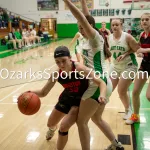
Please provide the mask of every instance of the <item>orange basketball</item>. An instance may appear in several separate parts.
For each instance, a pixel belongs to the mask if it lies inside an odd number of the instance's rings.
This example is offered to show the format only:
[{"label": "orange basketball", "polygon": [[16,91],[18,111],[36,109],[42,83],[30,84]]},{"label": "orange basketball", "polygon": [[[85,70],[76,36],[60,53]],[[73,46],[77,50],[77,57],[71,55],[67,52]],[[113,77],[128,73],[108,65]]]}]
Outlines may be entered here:
[{"label": "orange basketball", "polygon": [[40,109],[41,103],[39,97],[34,93],[30,92],[26,92],[24,93],[18,97],[18,107],[21,113],[22,113],[26,115],[32,115],[36,113]]}]

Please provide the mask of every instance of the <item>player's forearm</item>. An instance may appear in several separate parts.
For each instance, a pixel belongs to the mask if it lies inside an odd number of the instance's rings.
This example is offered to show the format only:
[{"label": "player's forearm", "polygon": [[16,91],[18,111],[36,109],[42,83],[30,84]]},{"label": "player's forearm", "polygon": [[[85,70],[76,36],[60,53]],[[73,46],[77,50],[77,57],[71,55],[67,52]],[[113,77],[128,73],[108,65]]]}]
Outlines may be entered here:
[{"label": "player's forearm", "polygon": [[69,48],[71,48],[73,44],[74,42],[75,44],[76,39],[74,38],[69,44]]},{"label": "player's forearm", "polygon": [[150,48],[145,48],[145,52],[148,53],[150,53]]},{"label": "player's forearm", "polygon": [[131,50],[127,51],[125,54],[124,52],[125,57],[131,54],[131,53],[135,53],[134,52],[133,50]]},{"label": "player's forearm", "polygon": [[107,88],[106,83],[103,81],[102,80],[99,86],[100,90],[100,96],[101,96],[106,98],[106,94]]},{"label": "player's forearm", "polygon": [[79,9],[69,0],[64,0],[64,1],[74,16],[78,21],[82,23],[82,24],[84,27],[83,23],[86,21],[87,22],[86,18],[85,17]]},{"label": "player's forearm", "polygon": [[40,97],[44,97],[45,96],[42,90],[38,90],[34,91],[30,91],[32,92],[39,96]]},{"label": "player's forearm", "polygon": [[82,11],[85,16],[90,15],[86,2],[86,0],[81,0]]}]

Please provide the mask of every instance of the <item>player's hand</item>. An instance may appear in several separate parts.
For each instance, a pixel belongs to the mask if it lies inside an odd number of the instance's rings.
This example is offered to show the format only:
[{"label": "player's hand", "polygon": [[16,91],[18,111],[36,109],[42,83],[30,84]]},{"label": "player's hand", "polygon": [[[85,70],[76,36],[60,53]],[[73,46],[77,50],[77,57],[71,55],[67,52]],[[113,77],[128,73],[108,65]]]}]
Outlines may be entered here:
[{"label": "player's hand", "polygon": [[146,53],[147,52],[146,49],[141,48],[137,50],[137,54],[142,53]]},{"label": "player's hand", "polygon": [[105,97],[103,96],[99,96],[98,101],[102,104],[106,104],[106,102],[107,102]]},{"label": "player's hand", "polygon": [[142,57],[143,58],[144,57],[143,53],[139,53],[138,52],[137,57]]},{"label": "player's hand", "polygon": [[124,54],[123,55],[119,55],[121,56],[117,57],[116,61],[117,59],[118,62],[122,60],[127,56]]}]

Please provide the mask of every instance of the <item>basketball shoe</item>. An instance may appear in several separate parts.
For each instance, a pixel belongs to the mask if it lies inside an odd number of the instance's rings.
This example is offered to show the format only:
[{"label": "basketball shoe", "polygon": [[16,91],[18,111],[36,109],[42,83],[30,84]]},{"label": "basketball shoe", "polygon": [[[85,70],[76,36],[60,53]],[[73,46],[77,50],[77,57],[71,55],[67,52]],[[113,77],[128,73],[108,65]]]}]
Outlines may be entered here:
[{"label": "basketball shoe", "polygon": [[132,111],[130,107],[128,110],[125,110],[125,115],[123,117],[124,120],[128,120],[126,119],[130,118],[131,114],[132,116]]},{"label": "basketball shoe", "polygon": [[54,135],[57,128],[57,127],[54,129],[49,128],[49,130],[47,132],[46,136],[46,140],[51,140],[51,139]]},{"label": "basketball shoe", "polygon": [[106,150],[124,150],[124,148],[120,142],[115,143],[117,144],[112,144],[105,149]]},{"label": "basketball shoe", "polygon": [[140,116],[137,114],[132,114],[130,118],[129,117],[126,121],[125,120],[126,124],[131,125],[131,124],[140,122]]}]

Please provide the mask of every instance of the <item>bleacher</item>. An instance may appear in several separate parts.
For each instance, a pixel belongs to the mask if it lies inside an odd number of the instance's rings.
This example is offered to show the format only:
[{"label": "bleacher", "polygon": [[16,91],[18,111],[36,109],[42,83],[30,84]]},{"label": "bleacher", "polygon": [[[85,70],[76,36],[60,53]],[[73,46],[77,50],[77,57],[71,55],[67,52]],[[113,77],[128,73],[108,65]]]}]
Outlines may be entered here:
[{"label": "bleacher", "polygon": [[[28,28],[30,25],[34,25],[35,29],[36,27],[36,33],[39,29],[39,26],[33,22],[37,22],[36,21],[29,18],[28,17],[26,21],[25,18],[27,17],[22,16],[19,15],[14,13],[7,10],[7,13],[12,13],[17,16],[21,16],[19,17],[19,22],[18,27],[14,27],[13,24],[12,20],[10,19],[8,20],[7,27],[5,28],[0,28],[0,54],[0,58],[3,58],[3,56],[1,56],[1,54],[5,54],[5,50],[8,54],[8,50],[13,50],[13,43],[8,40],[8,34],[11,32],[12,28],[13,25],[13,28],[17,29],[19,27],[22,31],[23,27],[24,27]],[[48,32],[44,32],[44,34],[47,34],[47,38],[45,39],[44,37],[40,37],[41,41],[40,43],[37,43],[33,45],[28,47],[24,47],[21,49],[19,49],[20,53],[22,50],[28,50],[32,48],[34,48],[38,46],[43,46],[41,45],[49,44],[51,40],[52,37],[53,39],[53,35]]]}]

